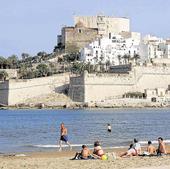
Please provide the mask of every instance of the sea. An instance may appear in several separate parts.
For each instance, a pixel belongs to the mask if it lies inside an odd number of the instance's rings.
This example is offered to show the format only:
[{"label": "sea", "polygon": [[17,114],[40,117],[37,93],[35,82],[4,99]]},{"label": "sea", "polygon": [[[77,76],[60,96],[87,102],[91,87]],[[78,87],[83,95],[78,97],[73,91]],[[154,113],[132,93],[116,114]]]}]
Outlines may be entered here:
[{"label": "sea", "polygon": [[[115,148],[128,147],[134,138],[138,139],[143,147],[149,139],[155,144],[157,144],[157,137],[163,137],[167,143],[170,143],[170,109],[91,109],[60,109],[30,110],[0,110],[0,153],[13,153],[26,152],[49,151],[58,151],[59,147],[60,129],[60,125],[63,121],[68,130],[68,137],[70,142],[75,150],[79,150],[82,144],[86,144],[91,148],[93,148],[93,142],[99,140],[104,148]],[[111,124],[112,132],[107,132],[107,123]],[[64,150],[68,150],[68,146],[64,145]]]}]

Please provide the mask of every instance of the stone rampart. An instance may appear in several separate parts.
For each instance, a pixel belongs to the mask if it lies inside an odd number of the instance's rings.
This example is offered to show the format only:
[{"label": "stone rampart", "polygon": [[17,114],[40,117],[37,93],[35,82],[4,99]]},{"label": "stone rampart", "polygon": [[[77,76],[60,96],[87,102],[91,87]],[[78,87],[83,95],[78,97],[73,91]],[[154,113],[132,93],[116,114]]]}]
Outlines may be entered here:
[{"label": "stone rampart", "polygon": [[[128,74],[91,74],[85,73],[85,75],[81,76],[83,84],[78,84],[80,85],[74,84],[74,79],[72,80],[70,84],[70,88],[72,88],[78,87],[80,89],[76,91],[74,90],[75,94],[71,93],[70,93],[70,97],[74,100],[75,99],[71,96],[76,94],[76,101],[91,102],[107,100],[109,98],[120,97],[124,94],[128,92],[144,92],[145,89],[148,89],[163,88],[167,89],[169,84],[170,84],[170,67],[156,66],[147,67],[141,66],[136,66],[138,67],[133,67],[132,71]],[[79,99],[78,96],[82,96]],[[70,89],[71,92],[73,91]]]},{"label": "stone rampart", "polygon": [[27,99],[39,96],[42,96],[46,94],[59,93],[63,92],[68,86],[69,84],[69,74],[60,74],[55,76],[39,78],[26,80],[10,80],[0,84],[0,103],[2,104],[13,105],[21,103],[24,103]]}]

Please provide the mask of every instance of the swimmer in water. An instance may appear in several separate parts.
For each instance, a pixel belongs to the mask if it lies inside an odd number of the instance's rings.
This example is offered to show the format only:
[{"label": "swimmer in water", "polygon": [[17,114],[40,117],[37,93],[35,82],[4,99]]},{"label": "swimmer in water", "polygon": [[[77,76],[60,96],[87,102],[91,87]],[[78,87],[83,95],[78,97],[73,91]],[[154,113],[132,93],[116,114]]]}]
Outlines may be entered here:
[{"label": "swimmer in water", "polygon": [[111,125],[109,124],[108,123],[107,128],[108,132],[111,132]]}]

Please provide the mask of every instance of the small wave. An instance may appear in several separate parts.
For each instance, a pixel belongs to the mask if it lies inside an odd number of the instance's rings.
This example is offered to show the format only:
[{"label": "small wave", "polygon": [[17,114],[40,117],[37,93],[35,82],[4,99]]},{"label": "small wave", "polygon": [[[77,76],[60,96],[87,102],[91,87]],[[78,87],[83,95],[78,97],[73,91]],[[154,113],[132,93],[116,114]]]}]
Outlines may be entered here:
[{"label": "small wave", "polygon": [[[148,141],[139,141],[140,144],[148,144]],[[155,140],[151,142],[154,144],[157,144],[158,142],[159,141]],[[170,140],[164,140],[165,143],[170,143]]]},{"label": "small wave", "polygon": [[111,147],[104,147],[104,149],[121,149],[128,148],[128,146],[115,146]]},{"label": "small wave", "polygon": [[[32,145],[32,147],[43,148],[58,148],[61,146],[59,145],[45,145],[39,144],[41,145]],[[72,147],[81,147],[83,144],[71,144]],[[84,145],[90,146],[94,144],[84,144]],[[68,145],[62,145],[62,147],[68,147]]]}]

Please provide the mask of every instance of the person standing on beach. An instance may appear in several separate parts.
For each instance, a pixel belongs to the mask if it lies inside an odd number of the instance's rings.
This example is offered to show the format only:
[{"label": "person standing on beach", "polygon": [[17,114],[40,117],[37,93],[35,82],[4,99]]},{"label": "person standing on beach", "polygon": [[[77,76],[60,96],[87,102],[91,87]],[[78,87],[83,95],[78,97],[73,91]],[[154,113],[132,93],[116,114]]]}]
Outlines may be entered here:
[{"label": "person standing on beach", "polygon": [[72,149],[71,145],[68,141],[68,131],[64,124],[65,123],[61,123],[60,128],[60,139],[59,144],[60,146],[59,151],[62,151],[62,142],[66,142],[64,143],[68,144],[69,148],[70,146],[70,151]]}]

